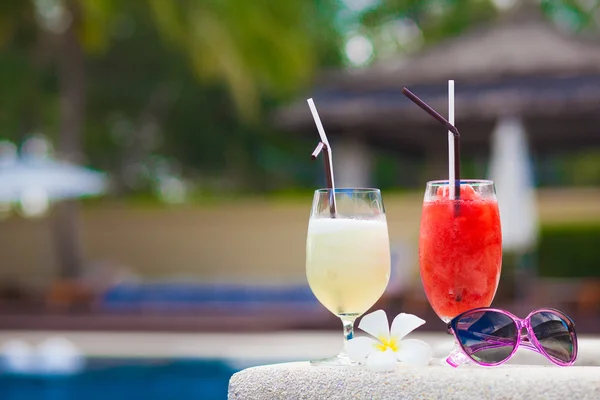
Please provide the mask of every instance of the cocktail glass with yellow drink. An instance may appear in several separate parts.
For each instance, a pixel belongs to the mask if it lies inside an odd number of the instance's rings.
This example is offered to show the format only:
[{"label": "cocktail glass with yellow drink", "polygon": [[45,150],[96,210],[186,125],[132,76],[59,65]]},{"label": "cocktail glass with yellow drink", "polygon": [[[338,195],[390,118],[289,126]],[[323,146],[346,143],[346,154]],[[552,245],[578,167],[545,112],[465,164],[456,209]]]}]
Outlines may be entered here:
[{"label": "cocktail glass with yellow drink", "polygon": [[317,299],[329,310],[342,320],[344,332],[344,348],[336,357],[311,362],[314,364],[339,365],[354,365],[345,351],[347,341],[353,337],[354,321],[376,303],[386,288],[390,275],[390,248],[384,207],[380,191],[376,189],[350,188],[335,188],[331,148],[313,100],[307,99],[308,104],[316,124],[321,140],[311,156],[315,160],[319,154],[323,153],[327,189],[317,189],[314,194],[308,229],[306,249],[306,271],[309,284]]},{"label": "cocktail glass with yellow drink", "polygon": [[[387,225],[381,194],[378,189],[320,189],[315,191],[308,229],[306,249],[306,271],[309,284],[316,297],[327,309],[340,318],[343,324],[345,341],[352,339],[354,321],[371,307],[382,295],[388,283],[390,275],[390,249]],[[349,365],[353,364],[343,349],[335,358],[312,362],[339,365]],[[335,203],[336,214],[331,213],[331,202]]]}]

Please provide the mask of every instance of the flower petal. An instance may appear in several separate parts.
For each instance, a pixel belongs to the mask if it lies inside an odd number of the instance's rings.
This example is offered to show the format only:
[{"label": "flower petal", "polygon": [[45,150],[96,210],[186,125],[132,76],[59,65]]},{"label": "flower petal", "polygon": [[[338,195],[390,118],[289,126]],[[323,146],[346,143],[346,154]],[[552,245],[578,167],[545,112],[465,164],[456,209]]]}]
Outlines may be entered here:
[{"label": "flower petal", "polygon": [[351,359],[355,361],[362,361],[368,356],[377,350],[375,346],[379,343],[372,338],[366,337],[355,337],[348,341],[346,345],[346,351]]},{"label": "flower petal", "polygon": [[384,310],[378,310],[364,316],[361,320],[358,327],[362,330],[380,340],[389,341],[389,325],[387,316]]},{"label": "flower petal", "polygon": [[408,334],[425,323],[425,320],[411,314],[402,313],[397,315],[394,319],[392,323],[391,332],[391,336],[399,340],[400,340]]},{"label": "flower petal", "polygon": [[432,355],[432,350],[428,343],[415,339],[407,339],[401,341],[399,350],[395,354],[398,360],[404,363],[421,366],[429,365]]},{"label": "flower petal", "polygon": [[378,372],[385,372],[394,370],[397,366],[397,362],[395,354],[391,349],[387,349],[385,352],[377,351],[371,354],[367,359],[367,368],[373,371]]}]

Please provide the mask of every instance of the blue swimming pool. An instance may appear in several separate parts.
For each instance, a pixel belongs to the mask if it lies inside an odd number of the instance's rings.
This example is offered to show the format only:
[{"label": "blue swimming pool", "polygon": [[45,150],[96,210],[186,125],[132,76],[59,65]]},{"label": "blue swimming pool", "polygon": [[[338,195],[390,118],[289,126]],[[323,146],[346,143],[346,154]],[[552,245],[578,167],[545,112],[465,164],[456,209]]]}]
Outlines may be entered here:
[{"label": "blue swimming pool", "polygon": [[0,400],[7,400],[160,400],[226,400],[228,381],[232,374],[238,371],[225,362],[217,360],[182,359],[178,360],[116,359],[96,359],[92,358],[87,360],[85,370],[75,375],[65,376],[18,374],[4,372],[0,373]]}]

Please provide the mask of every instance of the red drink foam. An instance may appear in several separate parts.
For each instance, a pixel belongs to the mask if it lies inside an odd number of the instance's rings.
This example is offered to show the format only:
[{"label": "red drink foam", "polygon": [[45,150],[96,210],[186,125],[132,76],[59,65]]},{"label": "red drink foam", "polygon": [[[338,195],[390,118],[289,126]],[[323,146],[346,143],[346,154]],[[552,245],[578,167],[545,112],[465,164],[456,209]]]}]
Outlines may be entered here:
[{"label": "red drink foam", "polygon": [[[423,207],[419,243],[420,272],[426,295],[433,309],[442,319],[446,321],[465,311],[479,307],[486,307],[491,304],[497,288],[501,269],[502,247],[499,211],[496,200],[483,199],[468,185],[461,185],[461,199],[454,201],[448,199],[447,187],[440,188],[434,199],[425,202]],[[455,206],[458,202],[459,213],[455,216]]]}]

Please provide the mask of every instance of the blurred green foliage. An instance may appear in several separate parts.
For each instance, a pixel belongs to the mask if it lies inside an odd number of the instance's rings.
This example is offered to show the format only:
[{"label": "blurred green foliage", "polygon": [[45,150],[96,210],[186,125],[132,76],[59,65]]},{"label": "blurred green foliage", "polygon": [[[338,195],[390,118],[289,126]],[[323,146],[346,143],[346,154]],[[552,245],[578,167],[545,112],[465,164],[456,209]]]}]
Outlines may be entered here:
[{"label": "blurred green foliage", "polygon": [[600,8],[600,2],[596,0],[513,0],[375,0],[351,1],[347,3],[362,3],[367,4],[352,16],[345,19],[347,31],[359,33],[368,37],[374,44],[374,59],[417,51],[424,46],[434,44],[449,37],[458,36],[474,25],[484,26],[505,12],[524,12],[519,7],[524,5],[531,9],[538,7],[547,19],[568,31],[579,33],[596,32],[598,25],[597,13]]},{"label": "blurred green foliage", "polygon": [[[31,133],[44,133],[57,143],[61,131],[62,90],[59,64],[65,54],[57,49],[65,9],[77,24],[78,43],[85,52],[85,123],[80,133],[86,163],[112,173],[120,193],[148,192],[162,174],[182,176],[195,184],[197,193],[292,191],[319,185],[320,171],[307,157],[315,143],[311,138],[294,137],[274,130],[268,119],[273,108],[308,91],[318,70],[346,66],[345,46],[350,35],[365,35],[373,44],[372,61],[414,51],[460,33],[475,24],[486,24],[501,13],[492,0],[279,0],[2,0],[0,8],[0,138],[20,142]],[[540,6],[548,18],[569,29],[582,32],[595,27],[598,1],[542,1]],[[421,161],[405,160],[395,154],[382,154],[376,164],[376,181],[383,189],[420,184],[403,176],[418,177]],[[586,182],[598,179],[598,164],[592,156],[580,161],[587,172],[576,176]]]},{"label": "blurred green foliage", "polygon": [[[424,46],[449,37],[459,35],[474,24],[483,24],[499,14],[492,1],[468,0],[427,1],[413,0],[381,0],[378,6],[365,10],[359,18],[361,29],[376,43],[376,50],[381,50],[389,39],[386,30],[399,28],[398,22],[410,22],[416,24],[420,30],[419,38]],[[416,49],[412,42],[407,43],[400,40],[394,41],[392,53]]]},{"label": "blurred green foliage", "polygon": [[201,81],[225,83],[241,113],[246,117],[256,116],[261,88],[271,94],[289,95],[308,84],[315,70],[319,56],[317,36],[324,33],[320,26],[328,26],[318,10],[318,2],[312,1],[231,0],[225,1],[175,1],[149,0],[158,29],[175,48],[183,49],[190,59],[195,72]]},{"label": "blurred green foliage", "polygon": [[591,277],[600,277],[600,224],[596,223],[580,224],[567,224],[543,226],[540,233],[540,240],[537,252],[538,256],[538,270],[541,277],[568,277],[572,278]]},{"label": "blurred green foliage", "polygon": [[340,65],[339,36],[328,22],[337,7],[336,0],[246,2],[242,0],[214,1],[166,1],[116,0],[74,1],[44,0],[28,1],[10,0],[5,3],[7,24],[2,25],[6,33],[1,36],[0,73],[4,89],[0,96],[0,137],[20,142],[28,135],[39,132],[58,140],[61,88],[57,68],[62,53],[56,51],[56,42],[61,34],[48,20],[56,19],[57,5],[67,6],[72,15],[79,15],[78,37],[85,52],[86,98],[85,128],[82,134],[87,163],[113,173],[121,192],[146,190],[159,173],[182,174],[210,190],[265,190],[298,175],[293,172],[309,162],[273,168],[274,158],[286,159],[298,152],[298,141],[292,146],[269,127],[266,117],[272,107],[308,86],[318,68]]},{"label": "blurred green foliage", "polygon": [[588,186],[592,185],[596,186],[600,186],[600,150],[594,149],[586,149],[585,151],[567,155],[561,158],[561,167],[565,172],[565,180],[579,186]]}]

